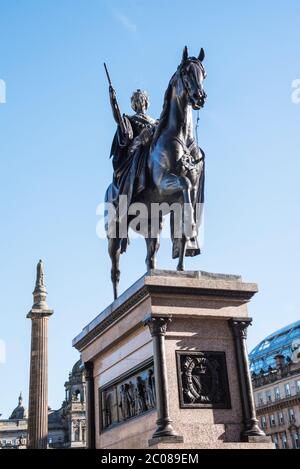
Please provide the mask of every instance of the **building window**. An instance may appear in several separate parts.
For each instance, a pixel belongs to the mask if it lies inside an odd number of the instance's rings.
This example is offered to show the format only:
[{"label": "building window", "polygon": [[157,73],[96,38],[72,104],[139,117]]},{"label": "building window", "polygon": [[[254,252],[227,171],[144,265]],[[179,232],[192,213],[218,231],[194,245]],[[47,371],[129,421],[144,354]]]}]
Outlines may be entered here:
[{"label": "building window", "polygon": [[264,403],[264,402],[263,398],[262,393],[259,393],[257,396],[257,400],[258,406],[262,406]]},{"label": "building window", "polygon": [[274,392],[275,400],[279,400],[280,398],[280,392],[279,387],[275,387]]},{"label": "building window", "polygon": [[295,415],[294,410],[293,408],[289,408],[288,411],[289,417],[289,421],[291,422],[295,422]]},{"label": "building window", "polygon": [[286,432],[282,432],[281,435],[282,448],[284,449],[288,449],[288,445],[287,440]]},{"label": "building window", "polygon": [[297,394],[300,393],[300,380],[297,380],[296,383],[296,390]]},{"label": "building window", "polygon": [[294,449],[298,449],[300,447],[299,442],[299,437],[298,433],[294,433],[296,432],[292,433],[292,439],[293,447]]},{"label": "building window", "polygon": [[291,396],[291,392],[290,385],[291,384],[287,383],[285,385],[285,393],[286,397],[290,397]]},{"label": "building window", "polygon": [[271,390],[267,390],[269,391],[266,391],[266,399],[267,403],[273,402],[272,401]]},{"label": "building window", "polygon": [[276,425],[275,417],[273,414],[269,416],[270,424],[271,427],[277,426]]},{"label": "building window", "polygon": [[261,427],[264,429],[268,428],[267,427],[266,417],[264,416],[262,416],[261,419]]},{"label": "building window", "polygon": [[283,425],[284,423],[284,415],[282,411],[278,413],[278,419],[279,425]]},{"label": "building window", "polygon": [[279,443],[277,434],[275,434],[272,436],[272,440],[275,445],[275,448],[278,449],[279,447]]}]

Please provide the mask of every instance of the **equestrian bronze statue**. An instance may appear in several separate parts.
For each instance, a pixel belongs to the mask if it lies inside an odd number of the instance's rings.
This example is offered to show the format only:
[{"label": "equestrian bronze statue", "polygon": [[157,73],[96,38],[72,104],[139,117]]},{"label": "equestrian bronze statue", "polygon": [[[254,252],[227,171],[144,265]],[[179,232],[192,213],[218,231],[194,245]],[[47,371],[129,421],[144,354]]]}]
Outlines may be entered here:
[{"label": "equestrian bronze statue", "polygon": [[183,271],[185,256],[194,256],[200,254],[197,237],[201,216],[201,208],[204,201],[204,153],[195,141],[192,117],[192,109],[199,110],[204,106],[206,95],[202,85],[206,75],[203,63],[205,54],[202,48],[198,57],[190,57],[185,46],[181,62],[171,79],[165,93],[163,108],[159,120],[152,119],[147,113],[149,105],[149,98],[146,92],[138,90],[133,93],[131,100],[133,115],[121,115],[117,101],[115,92],[106,69],[109,80],[109,92],[113,115],[118,127],[112,143],[111,154],[113,166],[113,180],[106,192],[105,199],[106,207],[106,226],[109,254],[112,262],[111,275],[114,291],[114,298],[118,297],[118,285],[120,277],[119,262],[120,254],[126,251],[129,242],[128,231],[131,228],[145,237],[147,249],[146,264],[148,270],[156,268],[156,256],[159,246],[159,240],[164,216],[170,213],[173,258],[178,258],[177,270]]}]

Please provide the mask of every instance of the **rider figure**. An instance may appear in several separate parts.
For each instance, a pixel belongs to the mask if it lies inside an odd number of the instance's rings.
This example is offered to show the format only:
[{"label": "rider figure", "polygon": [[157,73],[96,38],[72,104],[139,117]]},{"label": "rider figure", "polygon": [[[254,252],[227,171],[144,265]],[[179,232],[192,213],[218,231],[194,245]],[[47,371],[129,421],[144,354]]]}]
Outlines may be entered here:
[{"label": "rider figure", "polygon": [[113,157],[114,183],[118,190],[118,194],[127,195],[130,204],[132,195],[137,194],[146,187],[146,181],[147,157],[155,129],[158,122],[150,117],[147,112],[150,103],[148,95],[146,92],[139,89],[133,92],[131,99],[131,106],[135,114],[131,115],[121,115],[119,109],[114,88],[110,85],[109,90],[110,100],[114,119],[118,125],[117,130],[112,145],[110,157]]},{"label": "rider figure", "polygon": [[146,113],[149,107],[150,103],[148,95],[146,91],[142,91],[138,89],[134,91],[131,97],[131,106],[135,113],[134,115],[130,116],[124,114],[120,116],[114,88],[110,85],[109,92],[111,105],[114,118],[120,130],[121,144],[126,146],[132,143],[135,138],[139,137],[139,144],[145,145],[149,142],[153,134],[153,132],[158,121],[153,119]]}]

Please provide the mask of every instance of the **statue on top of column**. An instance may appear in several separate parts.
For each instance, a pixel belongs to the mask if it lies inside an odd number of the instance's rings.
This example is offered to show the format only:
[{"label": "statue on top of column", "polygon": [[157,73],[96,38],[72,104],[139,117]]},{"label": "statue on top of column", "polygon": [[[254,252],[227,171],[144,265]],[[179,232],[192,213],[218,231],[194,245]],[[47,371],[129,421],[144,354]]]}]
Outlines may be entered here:
[{"label": "statue on top of column", "polygon": [[45,286],[44,283],[44,268],[43,261],[40,259],[37,265],[36,285],[37,286],[42,287],[40,286]]}]

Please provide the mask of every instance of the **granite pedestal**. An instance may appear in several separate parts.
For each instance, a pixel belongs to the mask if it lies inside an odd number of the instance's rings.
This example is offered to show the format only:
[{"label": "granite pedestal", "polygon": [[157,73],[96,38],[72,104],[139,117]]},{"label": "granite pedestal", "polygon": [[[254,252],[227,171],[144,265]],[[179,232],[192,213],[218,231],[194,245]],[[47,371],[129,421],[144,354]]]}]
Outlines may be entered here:
[{"label": "granite pedestal", "polygon": [[248,316],[247,305],[252,296],[258,291],[256,284],[243,282],[239,276],[196,272],[178,272],[153,270],[141,278],[82,330],[72,343],[79,350],[86,368],[87,390],[87,415],[88,447],[112,449],[141,448],[189,448],[193,449],[210,448],[274,448],[272,443],[259,427],[256,418],[246,345],[246,332],[251,320]]}]

